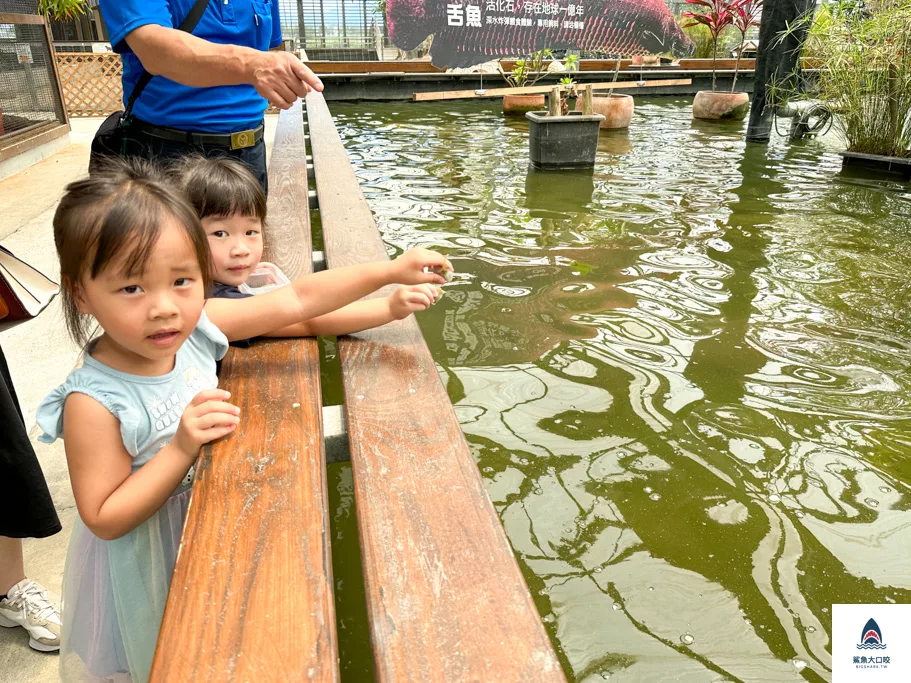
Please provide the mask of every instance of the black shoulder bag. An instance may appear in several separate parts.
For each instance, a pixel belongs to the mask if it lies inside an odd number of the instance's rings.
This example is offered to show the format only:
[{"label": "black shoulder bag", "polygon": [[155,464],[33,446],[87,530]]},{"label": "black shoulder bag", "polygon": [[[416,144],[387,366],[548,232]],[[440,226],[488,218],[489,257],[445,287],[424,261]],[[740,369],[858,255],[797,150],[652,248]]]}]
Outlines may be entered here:
[{"label": "black shoulder bag", "polygon": [[[114,112],[101,124],[92,141],[89,168],[90,174],[97,170],[98,166],[105,158],[125,156],[128,130],[131,120],[134,103],[152,78],[152,74],[144,70],[132,92],[128,100],[125,110]],[[191,34],[194,30],[202,16],[208,4],[208,0],[196,0],[190,11],[177,29]]]}]

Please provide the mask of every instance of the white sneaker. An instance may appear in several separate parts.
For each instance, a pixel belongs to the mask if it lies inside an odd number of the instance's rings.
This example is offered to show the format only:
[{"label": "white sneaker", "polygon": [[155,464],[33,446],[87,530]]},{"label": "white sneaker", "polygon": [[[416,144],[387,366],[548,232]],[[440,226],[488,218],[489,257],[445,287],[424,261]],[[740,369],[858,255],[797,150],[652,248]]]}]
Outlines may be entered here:
[{"label": "white sneaker", "polygon": [[7,627],[21,626],[27,630],[30,636],[29,644],[33,649],[44,652],[52,652],[60,650],[60,640],[61,622],[58,608],[48,599],[46,589],[29,579],[23,579],[9,590],[7,597],[0,601],[0,626]]}]

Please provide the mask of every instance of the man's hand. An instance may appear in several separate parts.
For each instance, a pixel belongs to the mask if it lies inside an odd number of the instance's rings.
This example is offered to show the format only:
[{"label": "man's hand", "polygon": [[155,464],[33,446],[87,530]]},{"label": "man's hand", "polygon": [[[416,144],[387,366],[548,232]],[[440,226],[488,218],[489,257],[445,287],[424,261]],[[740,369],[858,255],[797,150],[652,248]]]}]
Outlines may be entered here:
[{"label": "man's hand", "polygon": [[441,254],[422,248],[414,248],[407,251],[390,263],[393,271],[391,281],[406,285],[432,284],[441,285],[448,281],[438,272],[425,272],[425,270],[454,270],[448,260]]},{"label": "man's hand", "polygon": [[278,51],[262,52],[253,65],[251,77],[251,83],[259,94],[267,99],[269,103],[282,109],[288,109],[301,97],[305,97],[310,90],[323,91],[323,84],[319,78],[292,53]]},{"label": "man's hand", "polygon": [[199,450],[203,445],[230,433],[235,429],[239,421],[240,409],[226,401],[230,396],[230,392],[214,389],[199,392],[183,412],[173,443],[191,462],[196,460]]},{"label": "man's hand", "polygon": [[427,284],[423,285],[405,286],[399,287],[393,294],[388,297],[388,303],[391,315],[394,320],[402,320],[412,313],[428,309],[433,304],[444,294],[440,288]]}]

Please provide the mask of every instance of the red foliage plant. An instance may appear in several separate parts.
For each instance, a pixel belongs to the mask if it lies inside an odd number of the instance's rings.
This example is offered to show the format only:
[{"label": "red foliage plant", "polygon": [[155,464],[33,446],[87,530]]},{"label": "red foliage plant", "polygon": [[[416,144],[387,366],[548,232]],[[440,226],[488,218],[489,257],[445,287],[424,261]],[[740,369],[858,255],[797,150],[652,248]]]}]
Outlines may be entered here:
[{"label": "red foliage plant", "polygon": [[716,91],[716,78],[715,61],[717,57],[717,44],[719,36],[725,28],[734,24],[735,16],[733,6],[738,0],[726,0],[685,0],[688,4],[705,7],[705,11],[697,12],[687,12],[682,15],[691,21],[683,26],[687,28],[701,24],[706,26],[712,35],[713,41],[712,90]]}]

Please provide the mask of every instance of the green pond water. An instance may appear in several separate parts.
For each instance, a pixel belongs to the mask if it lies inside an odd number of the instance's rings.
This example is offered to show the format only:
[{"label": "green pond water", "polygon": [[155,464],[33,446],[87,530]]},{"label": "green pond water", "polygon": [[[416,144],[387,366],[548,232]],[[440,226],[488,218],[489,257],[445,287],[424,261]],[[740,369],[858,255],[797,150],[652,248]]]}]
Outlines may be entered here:
[{"label": "green pond water", "polygon": [[[602,133],[594,176],[529,172],[526,121],[505,121],[496,103],[333,105],[336,123],[391,255],[414,245],[448,253],[458,273],[441,302],[418,318],[487,486],[570,681],[831,681],[831,605],[911,601],[911,186],[841,176],[836,136],[790,145],[777,137],[769,147],[745,144],[742,124],[694,124],[685,100],[639,98],[629,133]],[[343,668],[349,682],[371,677],[356,541],[350,468],[333,466],[330,470]]]}]

